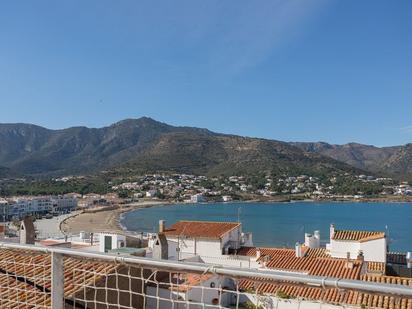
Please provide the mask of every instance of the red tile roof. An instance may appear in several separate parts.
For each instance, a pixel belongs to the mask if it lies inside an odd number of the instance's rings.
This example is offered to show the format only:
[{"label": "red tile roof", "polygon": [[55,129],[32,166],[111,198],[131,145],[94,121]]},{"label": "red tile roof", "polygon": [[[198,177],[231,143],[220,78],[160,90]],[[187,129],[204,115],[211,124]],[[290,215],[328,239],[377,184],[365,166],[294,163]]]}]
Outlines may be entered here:
[{"label": "red tile roof", "polygon": [[218,222],[196,221],[179,221],[166,229],[165,234],[168,236],[182,236],[194,238],[200,238],[219,239],[234,229],[240,226],[240,223],[236,222]]},{"label": "red tile roof", "polygon": [[368,273],[383,274],[385,273],[385,263],[381,262],[367,262],[367,271]]},{"label": "red tile roof", "polygon": [[330,257],[330,255],[326,248],[307,248],[307,250],[305,252],[305,257]]},{"label": "red tile roof", "polygon": [[410,286],[412,286],[412,278],[399,277],[391,276],[379,276],[361,275],[361,280],[365,281],[382,283],[395,284]]},{"label": "red tile roof", "polygon": [[272,248],[258,247],[260,248],[254,247],[242,247],[238,252],[237,254],[239,255],[255,257],[256,255],[257,249],[259,249],[262,257],[265,256],[295,256],[295,251],[294,249],[286,248]]},{"label": "red tile roof", "polygon": [[382,238],[386,237],[384,232],[368,231],[344,230],[336,230],[334,231],[332,239],[336,240],[351,241],[357,241],[361,242],[373,240]]},{"label": "red tile roof", "polygon": [[[36,285],[48,290],[51,288],[51,258],[50,254],[19,250],[0,249],[0,270],[6,274],[0,275],[0,279],[10,278],[16,281],[16,276],[24,278],[28,282],[32,282],[32,285],[25,283],[27,285],[19,291],[20,297],[34,297],[30,292],[34,288],[37,293],[35,298],[36,304],[41,304],[49,302],[47,292],[41,292],[33,286]],[[100,279],[114,272],[119,265],[84,259],[64,258],[64,263],[65,277],[64,282],[65,286],[64,293],[66,298],[71,298],[85,286],[90,287],[98,283]],[[0,294],[8,287],[0,281]],[[7,293],[8,300],[13,301],[14,294]]]},{"label": "red tile roof", "polygon": [[[274,269],[290,271],[303,272],[313,275],[325,276],[349,279],[358,279],[362,268],[362,263],[358,261],[352,261],[352,268],[347,267],[347,262],[343,259],[332,258],[328,256],[325,250],[311,249],[303,247],[304,257],[295,257],[295,249],[275,248],[260,248],[261,252],[262,260],[264,256],[268,256],[266,267]],[[239,255],[256,256],[256,248],[242,248],[238,253]]]},{"label": "red tile roof", "polygon": [[404,309],[408,309],[412,308],[412,298],[400,297],[377,294],[351,290],[342,290],[335,288],[327,288],[313,287],[302,285],[297,285],[285,283],[276,283],[274,282],[258,283],[252,280],[241,280],[239,284],[240,289],[244,291],[256,291],[260,294],[268,294],[277,295],[282,294],[283,297],[288,297],[309,300],[320,301],[340,305],[344,304],[360,306],[363,305],[369,308],[375,308],[390,309],[395,308]]}]

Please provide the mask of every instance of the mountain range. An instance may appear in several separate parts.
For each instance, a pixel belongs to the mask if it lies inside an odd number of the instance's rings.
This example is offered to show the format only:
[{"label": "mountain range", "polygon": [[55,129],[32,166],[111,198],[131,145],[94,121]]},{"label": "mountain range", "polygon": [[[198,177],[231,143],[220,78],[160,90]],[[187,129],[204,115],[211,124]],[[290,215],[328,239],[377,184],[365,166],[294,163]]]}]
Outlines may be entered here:
[{"label": "mountain range", "polygon": [[0,124],[0,177],[15,175],[50,176],[91,173],[107,170],[119,170],[125,169],[140,172],[176,172],[212,175],[255,174],[264,172],[319,175],[323,174],[344,173],[358,174],[367,172],[378,175],[395,175],[407,178],[412,175],[412,145],[380,148],[361,144],[333,145],[325,143],[294,143],[216,133],[205,129],[173,126],[145,117],[137,119],[127,119],[103,128],[74,127],[60,130],[52,130],[29,124]]}]

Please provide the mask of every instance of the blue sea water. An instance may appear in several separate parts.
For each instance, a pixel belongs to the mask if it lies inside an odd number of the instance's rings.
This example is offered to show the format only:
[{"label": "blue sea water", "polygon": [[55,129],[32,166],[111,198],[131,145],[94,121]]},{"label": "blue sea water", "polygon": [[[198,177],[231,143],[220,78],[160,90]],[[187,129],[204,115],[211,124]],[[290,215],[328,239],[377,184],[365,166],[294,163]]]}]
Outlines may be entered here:
[{"label": "blue sea water", "polygon": [[252,232],[255,246],[264,246],[293,247],[297,241],[304,242],[304,232],[311,233],[315,230],[320,230],[322,243],[325,244],[329,238],[329,229],[330,223],[334,223],[337,229],[371,230],[386,231],[389,235],[391,251],[412,251],[412,203],[366,203],[324,202],[320,203],[312,202],[295,202],[291,203],[224,203],[202,204],[186,204],[162,206],[136,210],[124,214],[120,223],[129,230],[134,231],[152,232],[157,230],[158,219],[165,219],[168,226],[180,220],[236,221],[240,218],[244,232]]}]

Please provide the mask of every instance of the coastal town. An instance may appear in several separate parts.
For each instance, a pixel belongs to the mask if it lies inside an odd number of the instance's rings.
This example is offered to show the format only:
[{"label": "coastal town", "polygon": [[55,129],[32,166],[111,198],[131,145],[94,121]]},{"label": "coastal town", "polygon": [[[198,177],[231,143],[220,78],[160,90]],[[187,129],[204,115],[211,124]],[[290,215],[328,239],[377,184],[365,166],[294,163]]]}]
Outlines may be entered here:
[{"label": "coastal town", "polygon": [[[121,205],[129,205],[141,201],[162,201],[172,203],[194,203],[217,202],[246,201],[289,201],[293,200],[338,201],[377,201],[381,200],[408,201],[412,199],[412,186],[407,182],[397,182],[390,178],[377,178],[373,176],[361,175],[355,177],[350,175],[336,176],[323,180],[319,178],[305,175],[291,176],[267,176],[258,178],[242,176],[218,177],[210,177],[198,175],[176,174],[167,175],[163,174],[149,174],[141,176],[135,176],[131,182],[121,181],[108,183],[110,190],[106,193],[91,193],[83,194],[76,192],[60,195],[22,196],[0,196],[0,221],[9,221],[15,219],[20,219],[27,215],[31,215],[38,218],[72,212],[76,208],[82,209],[115,207]],[[64,183],[80,177],[78,176],[55,178],[53,181]],[[351,183],[351,189],[344,188],[347,183]]]},{"label": "coastal town", "polygon": [[[88,300],[97,303],[113,304],[113,308],[146,308],[150,309],[199,308],[199,304],[222,308],[296,308],[310,306],[314,308],[365,307],[388,309],[392,308],[411,309],[412,299],[404,294],[398,295],[385,292],[376,292],[377,284],[383,284],[382,289],[409,289],[412,284],[412,252],[392,251],[388,231],[355,230],[331,224],[327,235],[322,235],[320,230],[302,232],[300,239],[293,247],[264,247],[255,245],[252,231],[245,231],[241,221],[201,221],[180,220],[169,224],[160,216],[157,231],[153,232],[125,230],[120,224],[120,216],[127,211],[159,205],[166,208],[168,204],[194,204],[212,202],[229,202],[250,199],[266,201],[255,197],[271,198],[285,195],[289,198],[319,200],[326,199],[361,200],[365,193],[359,191],[354,195],[341,195],[334,193],[335,185],[343,183],[336,176],[324,182],[318,178],[304,175],[274,178],[269,176],[259,183],[256,179],[239,176],[209,178],[205,176],[181,174],[166,175],[151,174],[138,177],[133,181],[112,183],[110,192],[103,194],[92,193],[84,194],[77,193],[49,196],[27,196],[3,197],[0,201],[1,218],[0,231],[2,257],[9,257],[0,264],[6,274],[2,280],[12,280],[9,261],[26,266],[15,273],[23,280],[41,286],[42,281],[25,270],[47,261],[47,255],[54,250],[72,250],[65,253],[73,261],[64,265],[63,283],[66,302],[79,304],[79,308],[96,308],[87,306]],[[360,175],[350,181],[360,183],[363,188],[380,185],[380,196],[408,197],[412,191],[408,183],[396,183],[391,179]],[[140,273],[140,266],[127,265],[127,278],[120,274],[126,271],[116,264],[118,259],[145,258],[135,262],[140,264],[164,261],[165,265],[179,263],[178,271],[162,270]],[[126,278],[138,282],[135,286],[120,290],[114,285],[113,280],[121,282]],[[51,302],[50,296],[43,291],[35,300],[38,305]],[[9,291],[0,302],[18,303],[17,296]],[[93,266],[77,258],[76,256],[94,256]],[[280,279],[262,281],[256,277],[268,273]],[[101,285],[115,293],[102,300]],[[323,286],[308,284],[312,278],[324,278]],[[209,269],[231,269],[230,274],[223,275]],[[250,276],[235,278],[237,272],[251,272]],[[193,271],[193,263],[203,270],[204,276]],[[114,263],[106,267],[102,259],[113,259]],[[20,285],[20,289],[29,297],[28,286]],[[65,177],[53,180],[65,183],[73,178]],[[28,253],[35,256],[36,260],[27,260],[24,255]],[[338,287],[351,279],[350,288]],[[77,272],[77,280],[70,276],[71,272]],[[135,291],[142,288],[146,289],[143,295]],[[105,266],[105,272],[94,271]],[[118,293],[128,297],[120,300]],[[52,270],[45,268],[43,276]],[[58,285],[50,279],[48,285]]]},{"label": "coastal town", "polygon": [[[254,246],[253,231],[244,231],[241,222],[201,221],[181,220],[169,226],[165,220],[159,220],[157,233],[91,232],[86,225],[78,235],[63,235],[49,238],[36,236],[36,229],[32,217],[25,217],[19,225],[17,235],[10,235],[4,225],[0,227],[2,242],[0,268],[5,270],[5,275],[0,275],[0,280],[13,280],[14,276],[22,278],[18,287],[24,297],[33,297],[27,291],[33,282],[38,287],[44,284],[55,286],[54,280],[63,284],[64,302],[88,308],[87,304],[110,304],[115,308],[158,308],[162,309],[179,308],[199,308],[199,304],[210,307],[267,308],[342,308],[411,308],[412,298],[393,295],[390,290],[406,292],[412,285],[412,252],[391,252],[388,236],[384,231],[348,230],[331,224],[326,240],[319,230],[302,234],[301,239],[293,248]],[[43,279],[47,272],[53,271],[47,263],[47,255],[50,251],[67,255],[62,278]],[[51,302],[46,291],[37,291],[34,301],[40,306]],[[19,302],[11,291],[3,295],[2,301]],[[155,265],[164,265],[165,269],[141,271],[146,263],[152,270]],[[35,276],[29,269],[45,264]],[[310,284],[312,278],[321,278],[322,285]],[[9,261],[11,257],[16,265],[25,265],[14,270]],[[94,257],[94,261],[82,260],[75,256]],[[29,250],[35,259],[26,259]],[[383,291],[379,293],[367,291],[379,288]],[[236,273],[241,273],[247,277],[236,278]],[[202,269],[204,274],[199,274],[195,269]],[[266,276],[263,282],[256,278]],[[125,265],[120,261],[127,260],[129,264]],[[226,275],[220,272],[227,269]],[[145,293],[138,293],[143,288]]]},{"label": "coastal town", "polygon": [[[286,175],[278,176],[251,177],[241,176],[219,177],[211,177],[180,174],[170,175],[158,175],[154,174],[137,177],[136,181],[119,183],[110,188],[115,192],[122,193],[123,196],[132,198],[153,197],[195,202],[214,201],[225,201],[249,199],[262,197],[266,198],[284,196],[292,196],[313,199],[318,199],[363,198],[369,196],[412,196],[412,188],[408,182],[396,182],[390,178],[377,178],[373,176],[361,175],[357,176],[345,175],[331,177],[323,180],[319,178],[306,175],[290,176]],[[344,187],[350,182],[351,188]]]}]

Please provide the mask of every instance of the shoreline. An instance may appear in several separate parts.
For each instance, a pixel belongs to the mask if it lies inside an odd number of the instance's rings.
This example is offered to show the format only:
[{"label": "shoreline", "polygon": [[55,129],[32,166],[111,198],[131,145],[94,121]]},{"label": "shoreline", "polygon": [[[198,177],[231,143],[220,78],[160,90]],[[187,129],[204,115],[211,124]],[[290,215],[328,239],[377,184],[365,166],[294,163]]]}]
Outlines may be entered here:
[{"label": "shoreline", "polygon": [[[195,203],[190,203],[167,201],[161,201],[150,200],[124,205],[119,205],[111,207],[104,207],[96,209],[84,210],[66,218],[60,224],[59,229],[64,234],[77,234],[84,230],[97,233],[102,232],[127,233],[135,232],[129,230],[121,222],[125,215],[129,212],[141,209],[149,208],[157,206],[165,206],[185,204],[189,205]],[[364,199],[344,199],[340,200],[334,199],[321,199],[317,200],[313,199],[282,199],[264,200],[258,199],[243,201],[218,202],[212,201],[203,203],[204,205],[217,203],[226,204],[247,203],[268,204],[291,204],[299,202],[304,203],[317,203],[321,204],[332,203],[388,203],[405,204],[412,203],[412,200],[393,200],[372,198]]]},{"label": "shoreline", "polygon": [[60,223],[60,230],[64,235],[77,234],[82,231],[93,232],[93,233],[106,232],[121,233],[130,232],[120,222],[122,217],[125,213],[139,209],[149,208],[155,206],[165,206],[175,204],[171,202],[159,201],[144,201],[126,205],[118,205],[110,207],[103,207],[95,209],[85,210],[67,218]]}]

